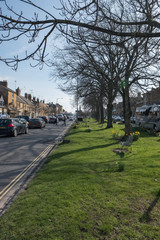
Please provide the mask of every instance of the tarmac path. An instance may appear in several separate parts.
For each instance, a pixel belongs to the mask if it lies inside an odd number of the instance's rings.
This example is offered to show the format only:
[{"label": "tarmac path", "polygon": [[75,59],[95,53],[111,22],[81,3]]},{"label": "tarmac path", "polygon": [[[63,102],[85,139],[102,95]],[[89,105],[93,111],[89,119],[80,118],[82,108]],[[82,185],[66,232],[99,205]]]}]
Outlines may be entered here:
[{"label": "tarmac path", "polygon": [[41,129],[29,129],[29,133],[27,134],[18,135],[17,137],[12,137],[0,136],[0,216],[4,213],[6,209],[11,203],[18,193],[23,187],[35,174],[38,170],[44,163],[46,159],[50,152],[54,149],[57,144],[62,141],[64,137],[69,130],[73,122],[67,121],[67,126],[63,126],[60,121],[57,126],[53,124],[46,124],[46,127]]}]

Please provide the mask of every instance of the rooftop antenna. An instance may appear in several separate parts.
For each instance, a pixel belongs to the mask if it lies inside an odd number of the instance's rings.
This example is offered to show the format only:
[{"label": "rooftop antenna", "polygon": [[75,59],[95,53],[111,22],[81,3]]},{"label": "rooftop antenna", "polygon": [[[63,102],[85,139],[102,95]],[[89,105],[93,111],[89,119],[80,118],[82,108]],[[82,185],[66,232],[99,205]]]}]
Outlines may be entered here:
[{"label": "rooftop antenna", "polygon": [[16,90],[16,85],[17,81],[15,79],[15,92]]}]

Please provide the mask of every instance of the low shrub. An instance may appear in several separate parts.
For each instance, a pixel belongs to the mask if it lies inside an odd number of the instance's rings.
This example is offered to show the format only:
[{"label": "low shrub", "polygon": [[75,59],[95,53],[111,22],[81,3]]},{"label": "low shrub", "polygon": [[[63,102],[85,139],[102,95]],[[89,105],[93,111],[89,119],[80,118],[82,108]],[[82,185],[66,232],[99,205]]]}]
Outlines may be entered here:
[{"label": "low shrub", "polygon": [[133,138],[133,141],[137,141],[139,138],[140,134],[141,133],[137,131],[135,132],[130,133],[130,134]]},{"label": "low shrub", "polygon": [[[113,139],[117,140],[121,140],[120,141],[122,140],[125,141],[128,137],[128,135],[125,135],[121,133],[112,131],[112,135]],[[140,132],[136,131],[135,132],[131,132],[130,134],[133,138],[133,141],[137,141],[138,140],[140,136]]]}]

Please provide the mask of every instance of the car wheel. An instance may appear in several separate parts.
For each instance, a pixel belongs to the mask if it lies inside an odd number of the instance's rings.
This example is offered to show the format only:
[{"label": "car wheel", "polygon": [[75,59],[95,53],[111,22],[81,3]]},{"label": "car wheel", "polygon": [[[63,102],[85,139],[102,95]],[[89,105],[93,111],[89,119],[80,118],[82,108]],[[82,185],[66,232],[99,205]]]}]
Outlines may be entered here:
[{"label": "car wheel", "polygon": [[25,129],[25,134],[28,134],[28,128]]},{"label": "car wheel", "polygon": [[18,134],[16,128],[13,133],[13,137],[16,137]]}]

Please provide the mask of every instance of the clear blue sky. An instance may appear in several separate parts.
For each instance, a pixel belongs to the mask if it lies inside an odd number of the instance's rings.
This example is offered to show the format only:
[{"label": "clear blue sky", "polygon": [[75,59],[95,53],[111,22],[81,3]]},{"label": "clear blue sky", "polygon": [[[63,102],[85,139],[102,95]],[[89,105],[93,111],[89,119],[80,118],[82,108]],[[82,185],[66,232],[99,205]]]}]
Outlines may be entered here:
[{"label": "clear blue sky", "polygon": [[[59,90],[56,83],[54,81],[54,77],[51,81],[50,74],[52,69],[46,66],[41,70],[38,67],[34,68],[30,67],[30,61],[26,61],[19,64],[18,70],[16,72],[10,68],[5,65],[4,63],[0,62],[0,80],[8,80],[8,87],[14,90],[18,87],[21,89],[21,94],[23,97],[25,92],[29,93],[37,98],[41,100],[45,100],[45,102],[51,102],[55,103],[57,102],[63,106],[65,110],[70,111],[74,113],[75,109],[73,102],[73,96],[68,95]],[[28,44],[28,40],[26,37],[26,41],[24,38],[18,41],[10,42],[0,45],[0,54],[2,57],[5,56],[12,57],[17,54],[21,53],[25,53],[26,49],[28,51],[32,49],[32,45]],[[53,15],[54,13],[57,18],[58,14],[52,7],[52,4],[57,5],[59,1],[55,0],[34,0],[33,3],[39,4],[47,10],[51,10]],[[14,8],[19,11],[23,10],[24,14],[33,16],[33,13],[29,7],[29,6],[25,5],[25,8],[21,5],[19,0],[13,0],[15,1],[8,0],[12,5],[14,1]],[[54,36],[51,36],[48,43],[48,50],[50,54],[53,49],[53,40]],[[0,6],[4,12],[4,3],[0,0]]]}]

